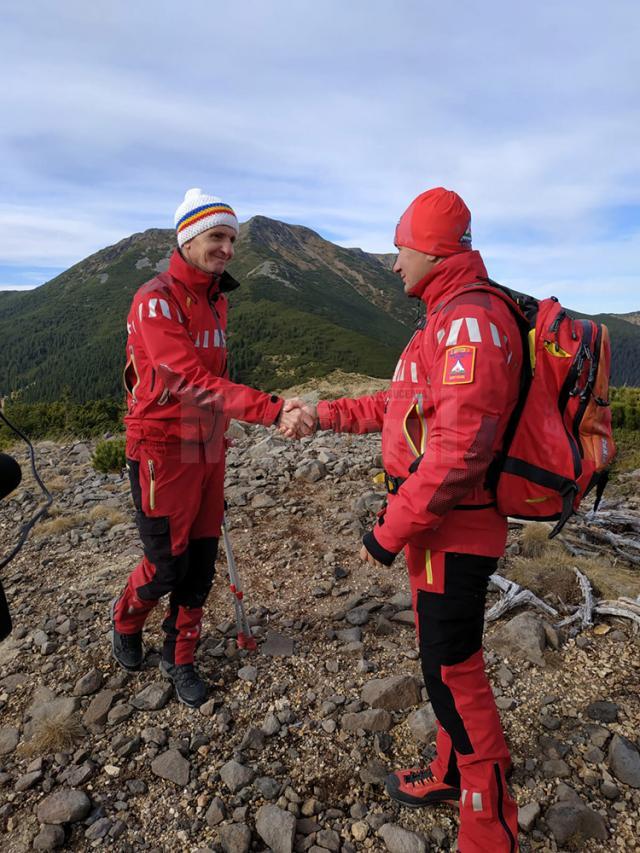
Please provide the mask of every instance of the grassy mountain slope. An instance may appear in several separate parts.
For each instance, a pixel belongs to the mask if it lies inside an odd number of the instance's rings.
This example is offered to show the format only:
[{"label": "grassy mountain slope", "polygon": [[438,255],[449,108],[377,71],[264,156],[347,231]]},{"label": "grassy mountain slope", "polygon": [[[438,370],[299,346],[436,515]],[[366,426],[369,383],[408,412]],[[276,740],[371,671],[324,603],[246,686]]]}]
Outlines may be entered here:
[{"label": "grassy mountain slope", "polygon": [[[414,309],[403,300],[396,278],[373,257],[359,250],[346,250],[329,243],[310,230],[258,217],[243,225],[237,258],[229,269],[244,285],[231,296],[230,342],[232,373],[237,380],[273,388],[323,375],[338,367],[377,376],[390,376],[402,346],[410,336]],[[93,255],[34,291],[7,293],[0,303],[0,395],[19,390],[24,401],[48,401],[59,399],[66,386],[73,400],[82,401],[121,394],[120,374],[123,362],[126,315],[135,289],[165,267],[174,245],[175,232],[153,229],[124,240]]]},{"label": "grassy mountain slope", "polygon": [[[309,229],[256,216],[242,226],[236,257],[228,269],[243,285],[231,294],[229,337],[232,376],[237,380],[269,389],[281,388],[327,374],[337,368],[379,377],[389,377],[401,349],[410,336],[417,306],[403,296],[399,280],[391,271],[393,257],[338,247]],[[122,395],[120,376],[124,360],[125,320],[135,289],[166,267],[176,239],[172,230],[153,229],[134,235],[87,258],[36,290],[0,293],[0,396],[17,390],[25,402],[58,400],[68,387],[71,399],[78,402]],[[640,385],[640,327],[613,315],[598,315],[611,329],[613,344],[613,383]]]}]

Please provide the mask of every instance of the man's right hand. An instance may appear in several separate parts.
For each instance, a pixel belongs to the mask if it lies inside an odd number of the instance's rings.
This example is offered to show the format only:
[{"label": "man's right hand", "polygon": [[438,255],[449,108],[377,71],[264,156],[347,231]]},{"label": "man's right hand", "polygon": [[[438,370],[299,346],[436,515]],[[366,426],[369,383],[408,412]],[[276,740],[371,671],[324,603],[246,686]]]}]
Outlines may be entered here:
[{"label": "man's right hand", "polygon": [[277,423],[280,432],[288,438],[299,438],[311,435],[316,431],[318,421],[316,407],[312,404],[306,403],[299,398],[291,398],[286,400]]}]

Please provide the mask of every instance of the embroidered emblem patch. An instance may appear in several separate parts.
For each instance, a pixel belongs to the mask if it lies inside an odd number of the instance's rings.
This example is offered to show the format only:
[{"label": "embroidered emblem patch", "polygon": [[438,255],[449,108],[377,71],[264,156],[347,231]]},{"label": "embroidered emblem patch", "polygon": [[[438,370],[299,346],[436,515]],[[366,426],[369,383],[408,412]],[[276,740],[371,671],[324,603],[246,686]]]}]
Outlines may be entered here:
[{"label": "embroidered emblem patch", "polygon": [[445,355],[445,364],[443,376],[443,384],[448,385],[469,384],[474,381],[475,358],[476,354],[476,346],[463,345],[447,348]]}]

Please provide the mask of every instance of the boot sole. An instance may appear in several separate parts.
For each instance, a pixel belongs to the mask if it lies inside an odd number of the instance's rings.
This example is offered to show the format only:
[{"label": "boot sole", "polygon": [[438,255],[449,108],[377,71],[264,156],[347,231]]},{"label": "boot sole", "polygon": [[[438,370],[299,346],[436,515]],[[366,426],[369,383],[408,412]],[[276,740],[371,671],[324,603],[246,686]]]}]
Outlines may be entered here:
[{"label": "boot sole", "polygon": [[116,632],[115,625],[115,607],[119,598],[117,597],[112,600],[110,607],[111,607],[112,638],[111,644],[112,646],[112,656],[121,668],[128,672],[137,672],[141,670],[144,659],[144,652],[139,664],[132,666],[128,666],[118,658],[115,645],[115,636]]}]

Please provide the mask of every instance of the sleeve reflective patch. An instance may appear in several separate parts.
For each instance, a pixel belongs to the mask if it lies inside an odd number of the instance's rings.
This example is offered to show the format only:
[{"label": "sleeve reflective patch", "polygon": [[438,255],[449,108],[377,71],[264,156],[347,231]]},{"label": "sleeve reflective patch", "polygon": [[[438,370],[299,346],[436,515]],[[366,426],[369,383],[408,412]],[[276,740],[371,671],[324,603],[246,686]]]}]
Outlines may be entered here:
[{"label": "sleeve reflective patch", "polygon": [[443,376],[443,385],[449,385],[470,384],[474,381],[475,361],[476,351],[477,347],[468,345],[461,345],[448,348],[445,353],[445,362]]}]

